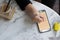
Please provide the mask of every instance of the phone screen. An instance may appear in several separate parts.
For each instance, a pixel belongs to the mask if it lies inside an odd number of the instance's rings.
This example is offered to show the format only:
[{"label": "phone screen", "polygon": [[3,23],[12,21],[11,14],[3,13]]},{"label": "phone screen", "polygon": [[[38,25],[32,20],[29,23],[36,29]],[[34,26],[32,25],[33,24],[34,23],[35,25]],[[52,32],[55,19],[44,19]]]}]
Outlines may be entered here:
[{"label": "phone screen", "polygon": [[38,27],[40,32],[46,32],[50,30],[50,26],[47,15],[45,10],[41,10],[43,11],[40,11],[40,17],[41,15],[44,19],[44,21],[39,23],[38,22]]}]

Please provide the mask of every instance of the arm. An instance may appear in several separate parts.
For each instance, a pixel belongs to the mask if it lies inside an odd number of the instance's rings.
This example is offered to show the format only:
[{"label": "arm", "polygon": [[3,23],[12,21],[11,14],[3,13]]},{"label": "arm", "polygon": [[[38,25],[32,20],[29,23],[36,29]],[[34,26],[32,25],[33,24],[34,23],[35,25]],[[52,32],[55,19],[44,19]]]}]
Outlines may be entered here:
[{"label": "arm", "polygon": [[32,4],[28,4],[25,8],[25,9],[27,13],[32,19],[32,20],[36,22],[40,22],[43,21],[43,17],[39,15],[39,13],[37,9],[35,8],[34,7]]},{"label": "arm", "polygon": [[34,21],[38,22],[42,21],[42,17],[41,19],[39,13],[37,10],[38,9],[35,9],[31,2],[28,0],[16,0],[17,4],[19,5],[21,9],[26,11],[29,16],[33,19],[34,19]]}]

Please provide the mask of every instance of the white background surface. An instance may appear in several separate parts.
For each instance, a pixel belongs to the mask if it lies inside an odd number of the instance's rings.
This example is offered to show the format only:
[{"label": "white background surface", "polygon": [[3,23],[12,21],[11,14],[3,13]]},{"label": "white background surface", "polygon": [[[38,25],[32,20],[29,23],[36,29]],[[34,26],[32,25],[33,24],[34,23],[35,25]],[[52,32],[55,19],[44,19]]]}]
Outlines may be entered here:
[{"label": "white background surface", "polygon": [[[8,21],[7,21],[2,18],[0,18],[0,40],[49,40],[49,37],[54,37],[54,34],[52,30],[48,32],[44,33],[39,33],[38,30],[37,25],[31,21],[31,19],[24,13],[26,12],[21,11],[17,5],[16,7],[16,11],[12,19]],[[46,10],[47,14],[48,14],[48,18],[51,25],[52,22],[50,22],[52,17],[54,16],[55,17],[59,16],[57,13],[48,7],[47,7],[44,5],[40,3],[36,2],[32,2],[34,7],[38,10]],[[1,0],[0,1],[1,3]],[[52,28],[52,25],[51,26]]]}]

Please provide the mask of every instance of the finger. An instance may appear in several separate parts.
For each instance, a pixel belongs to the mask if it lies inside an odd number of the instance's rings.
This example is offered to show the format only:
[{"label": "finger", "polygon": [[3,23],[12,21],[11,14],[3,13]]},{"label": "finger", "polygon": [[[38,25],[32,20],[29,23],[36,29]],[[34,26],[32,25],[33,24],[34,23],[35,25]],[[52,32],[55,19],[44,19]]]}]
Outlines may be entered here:
[{"label": "finger", "polygon": [[40,17],[44,22],[44,17],[40,16]]},{"label": "finger", "polygon": [[41,18],[38,16],[35,18],[36,22],[42,22],[42,18]]}]

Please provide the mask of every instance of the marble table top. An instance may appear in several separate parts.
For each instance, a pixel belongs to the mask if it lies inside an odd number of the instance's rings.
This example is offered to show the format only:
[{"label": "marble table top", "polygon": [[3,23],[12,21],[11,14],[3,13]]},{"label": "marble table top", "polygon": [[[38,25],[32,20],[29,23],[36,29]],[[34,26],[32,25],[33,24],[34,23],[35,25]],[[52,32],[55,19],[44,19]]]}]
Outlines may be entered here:
[{"label": "marble table top", "polygon": [[[21,10],[17,5],[16,7],[16,11],[12,19],[10,20],[6,20],[2,18],[0,18],[0,40],[46,40],[44,39],[49,40],[48,38],[50,37],[54,37],[54,34],[52,30],[48,32],[44,33],[39,33],[38,30],[36,23],[33,23],[31,19],[30,19],[28,15],[25,15],[27,14],[23,11],[21,11]],[[40,3],[34,1],[32,2],[34,7],[38,10],[46,10],[46,11],[48,15],[48,17],[50,24],[52,23],[50,22],[52,17],[56,17],[59,16],[57,13],[48,7]],[[52,27],[53,26],[51,26],[51,27]]]}]

